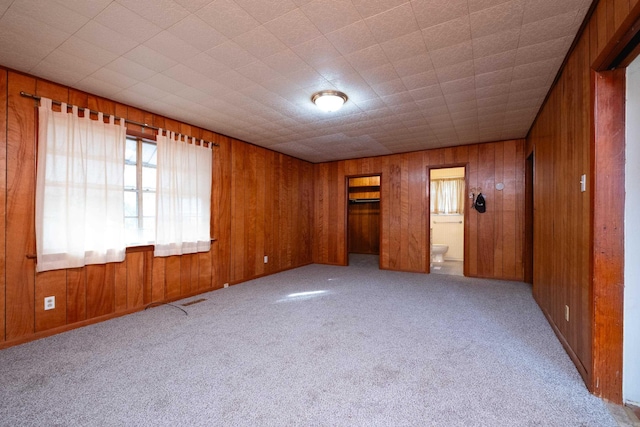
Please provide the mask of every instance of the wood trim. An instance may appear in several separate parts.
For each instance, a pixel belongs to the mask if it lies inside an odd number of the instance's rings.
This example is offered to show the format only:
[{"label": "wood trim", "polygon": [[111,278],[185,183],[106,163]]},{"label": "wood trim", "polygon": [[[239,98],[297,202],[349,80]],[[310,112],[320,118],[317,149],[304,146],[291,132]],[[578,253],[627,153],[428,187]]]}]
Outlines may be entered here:
[{"label": "wood trim", "polygon": [[[469,184],[469,161],[459,163],[449,164],[443,166],[439,165],[430,165],[426,166],[426,176],[425,193],[426,197],[427,229],[426,228],[427,243],[425,265],[426,269],[425,273],[431,274],[431,213],[430,209],[431,201],[431,170],[454,168],[464,168],[465,194],[468,194],[470,189],[474,186]],[[467,206],[468,200],[465,196],[465,205],[463,215],[463,275],[469,278],[469,250],[468,246],[469,236],[469,213],[471,207]]]},{"label": "wood trim", "polygon": [[[638,43],[637,37],[640,32],[640,1],[629,11],[629,13],[613,36],[592,64],[592,68],[597,71],[605,71],[614,68],[625,68],[638,54]],[[635,39],[634,46],[629,45]]]},{"label": "wood trim", "polygon": [[0,344],[0,350],[19,345],[32,341],[83,327],[135,313],[176,301],[193,297],[202,294],[202,291],[195,291],[190,293],[170,298],[166,298],[160,301],[151,302],[145,305],[127,309],[122,311],[88,319],[74,323],[68,324],[37,332],[31,335],[17,339],[11,340]]},{"label": "wood trim", "polygon": [[624,288],[624,211],[625,189],[625,107],[626,69],[620,69],[592,74],[593,86],[593,124],[592,159],[593,163],[592,192],[592,221],[593,225],[592,270],[593,356],[592,360],[593,366],[590,382],[590,389],[597,395],[618,404],[622,402],[623,302]]},{"label": "wood trim", "polygon": [[582,363],[579,357],[570,345],[565,337],[558,328],[554,322],[552,317],[546,309],[536,299],[536,303],[537,303],[559,341],[576,367],[579,373],[583,379],[588,378],[588,373],[586,367]]},{"label": "wood trim", "polygon": [[7,185],[7,116],[8,110],[7,106],[8,96],[8,88],[7,84],[8,74],[6,70],[0,69],[0,343],[5,340],[5,313],[6,307],[5,302],[6,280],[6,207]]},{"label": "wood trim", "polygon": [[[381,187],[382,183],[382,172],[373,172],[365,174],[345,174],[346,201],[345,202],[345,217],[344,221],[345,227],[344,241],[345,247],[345,265],[349,265],[349,253],[364,253],[380,255],[381,238],[383,220],[382,203],[383,203]],[[352,229],[353,223],[350,227],[350,216],[351,202],[350,193],[374,193],[378,192],[378,201],[370,201],[373,203],[378,203],[378,212],[377,231],[370,230],[370,234],[377,234],[378,240],[376,244],[364,245],[368,248],[358,247],[355,248],[351,240],[354,234]],[[372,178],[378,177],[380,184],[376,185],[362,185],[350,186],[350,180],[357,178]],[[363,222],[360,226],[365,226]],[[354,209],[362,209],[357,207]]]},{"label": "wood trim", "polygon": [[[231,286],[246,282],[252,280],[257,279],[275,274],[302,267],[313,264],[313,262],[308,262],[303,264],[284,268],[266,273],[260,274],[250,277],[245,278],[238,280],[230,281],[229,284]],[[332,264],[336,265],[343,266],[341,264]],[[195,295],[198,293],[194,294]]]},{"label": "wood trim", "polygon": [[533,267],[534,263],[534,207],[533,203],[534,197],[534,188],[535,154],[533,150],[525,159],[525,192],[524,233],[525,231],[523,255],[524,281],[533,285],[534,281]]}]

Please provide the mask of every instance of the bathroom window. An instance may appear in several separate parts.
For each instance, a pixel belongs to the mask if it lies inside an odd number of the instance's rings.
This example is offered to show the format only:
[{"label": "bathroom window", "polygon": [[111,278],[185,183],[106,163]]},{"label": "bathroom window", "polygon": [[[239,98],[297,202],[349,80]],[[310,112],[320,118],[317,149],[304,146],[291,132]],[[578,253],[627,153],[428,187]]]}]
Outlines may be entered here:
[{"label": "bathroom window", "polygon": [[430,209],[432,214],[463,214],[465,201],[465,182],[464,178],[451,178],[447,179],[435,179],[431,180],[430,191]]}]

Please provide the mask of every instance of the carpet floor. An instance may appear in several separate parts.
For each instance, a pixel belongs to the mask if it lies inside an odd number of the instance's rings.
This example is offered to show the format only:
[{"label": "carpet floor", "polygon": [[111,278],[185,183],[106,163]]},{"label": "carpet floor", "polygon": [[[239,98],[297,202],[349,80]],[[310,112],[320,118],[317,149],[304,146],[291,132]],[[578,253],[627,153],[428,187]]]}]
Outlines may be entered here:
[{"label": "carpet floor", "polygon": [[[529,284],[475,279],[456,276],[414,274],[378,270],[365,262],[352,262],[349,267],[310,265],[216,291],[0,351],[0,425],[127,426],[162,425],[225,426],[616,426],[603,401],[590,394],[532,297]],[[207,300],[186,306],[180,304],[202,298]]]}]

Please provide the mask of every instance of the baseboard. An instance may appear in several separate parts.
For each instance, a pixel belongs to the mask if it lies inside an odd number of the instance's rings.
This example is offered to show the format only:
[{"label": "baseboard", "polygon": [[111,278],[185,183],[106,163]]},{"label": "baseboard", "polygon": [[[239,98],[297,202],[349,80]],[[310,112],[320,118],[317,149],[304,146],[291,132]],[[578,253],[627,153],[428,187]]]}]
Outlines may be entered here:
[{"label": "baseboard", "polygon": [[34,341],[65,332],[98,323],[144,310],[146,306],[143,306],[116,313],[112,313],[78,322],[49,329],[8,341],[0,343],[0,350]]},{"label": "baseboard", "polygon": [[157,301],[151,302],[142,306],[129,309],[120,312],[112,313],[57,327],[38,332],[22,337],[0,343],[0,350],[38,340],[69,331],[109,320],[142,311],[150,307],[157,306],[207,293],[215,290],[222,289],[222,286],[204,290],[200,290],[186,294]]},{"label": "baseboard", "polygon": [[257,275],[251,277],[229,282],[230,286],[256,279],[268,276],[286,271],[302,267],[313,264],[313,262],[309,262],[300,265],[289,267],[271,272],[261,274]]},{"label": "baseboard", "polygon": [[534,299],[544,315],[561,344],[567,353],[574,364],[576,368],[580,374],[588,390],[593,393],[593,391],[590,386],[590,377],[589,373],[584,365],[580,359],[561,333],[552,319],[550,315],[544,307],[542,306],[534,295]]}]

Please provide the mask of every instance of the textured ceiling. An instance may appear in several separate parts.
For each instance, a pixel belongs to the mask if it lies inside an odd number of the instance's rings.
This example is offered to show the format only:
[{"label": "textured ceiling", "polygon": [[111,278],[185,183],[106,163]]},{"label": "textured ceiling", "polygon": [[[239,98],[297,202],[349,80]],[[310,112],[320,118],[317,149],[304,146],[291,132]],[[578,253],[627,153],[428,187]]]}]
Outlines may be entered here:
[{"label": "textured ceiling", "polygon": [[[488,141],[524,138],[593,0],[343,0],[0,0],[0,64],[301,158],[314,162],[403,152]],[[338,89],[350,96],[346,105],[336,113],[322,113],[310,101],[311,94],[321,89]]]}]

